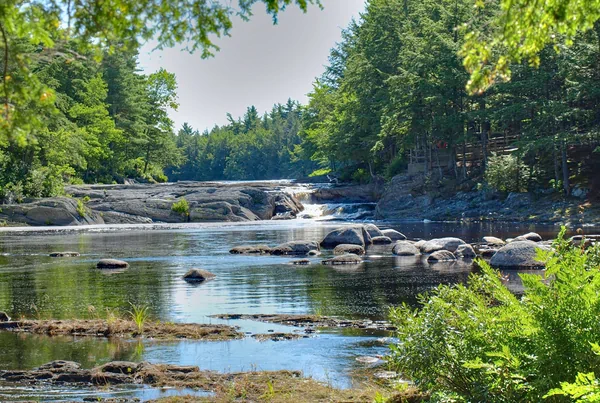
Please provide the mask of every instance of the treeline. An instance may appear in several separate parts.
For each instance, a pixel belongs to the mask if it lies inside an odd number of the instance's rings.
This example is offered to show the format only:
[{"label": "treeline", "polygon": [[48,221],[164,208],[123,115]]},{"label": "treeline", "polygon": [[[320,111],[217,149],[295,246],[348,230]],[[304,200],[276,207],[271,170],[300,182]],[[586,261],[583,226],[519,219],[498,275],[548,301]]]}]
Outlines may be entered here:
[{"label": "treeline", "polygon": [[352,23],[344,32],[343,39],[331,52],[329,68],[316,82],[304,114],[302,154],[304,158],[318,161],[324,169],[333,170],[348,178],[367,180],[376,175],[392,176],[407,169],[409,150],[420,150],[426,161],[426,171],[437,165],[435,150],[441,147],[450,150],[452,158],[461,157],[466,146],[476,144],[482,160],[458,165],[442,174],[460,181],[470,178],[481,178],[490,160],[489,137],[499,135],[512,139],[513,157],[492,159],[495,165],[508,162],[514,167],[511,181],[520,191],[553,186],[569,190],[578,181],[592,187],[600,166],[597,153],[600,142],[600,25],[578,36],[572,46],[549,47],[541,52],[539,66],[524,64],[510,66],[513,80],[505,83],[499,82],[483,94],[469,94],[466,90],[469,78],[460,53],[467,33],[461,28],[468,23],[485,27],[496,13],[494,3],[486,4],[486,8],[474,7],[473,0],[369,0],[360,21]]},{"label": "treeline", "polygon": [[[43,83],[47,90],[39,96],[51,98],[56,108],[38,108],[29,138],[9,138],[0,145],[0,185],[4,198],[19,199],[25,196],[39,197],[60,194],[64,183],[106,183],[119,182],[128,177],[167,180],[162,169],[168,164],[178,163],[180,156],[176,147],[172,121],[168,117],[168,108],[176,107],[176,81],[174,75],[162,70],[148,76],[139,72],[136,52],[121,50],[103,53],[100,63],[94,53],[78,54],[76,47],[67,45],[63,52],[46,57],[32,48],[27,53],[32,63],[31,72],[37,82]],[[13,80],[23,80],[27,77],[17,76]],[[32,103],[32,109],[39,106]]]},{"label": "treeline", "polygon": [[176,143],[183,162],[179,165],[174,164],[167,169],[169,180],[249,180],[291,178],[309,175],[316,168],[313,162],[300,159],[295,153],[301,141],[300,133],[302,125],[302,106],[297,102],[289,100],[285,105],[277,104],[268,112],[261,116],[254,106],[249,107],[243,117],[236,119],[228,114],[229,124],[200,133],[185,123],[178,133]]}]

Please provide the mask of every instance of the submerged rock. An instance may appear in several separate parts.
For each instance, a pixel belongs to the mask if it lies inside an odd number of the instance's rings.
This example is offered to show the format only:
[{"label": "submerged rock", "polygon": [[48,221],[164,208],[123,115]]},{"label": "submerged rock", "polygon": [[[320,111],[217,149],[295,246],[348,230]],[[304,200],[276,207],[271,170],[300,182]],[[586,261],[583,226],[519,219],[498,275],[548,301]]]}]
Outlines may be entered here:
[{"label": "submerged rock", "polygon": [[457,250],[458,246],[465,244],[463,240],[453,237],[444,237],[446,238],[441,238],[429,240],[422,244],[420,248],[423,253],[431,253],[442,250],[453,252]]},{"label": "submerged rock", "polygon": [[79,257],[80,255],[80,253],[76,252],[52,252],[48,255],[51,257]]},{"label": "submerged rock", "polygon": [[545,267],[545,263],[541,262],[536,259],[538,249],[548,249],[544,246],[531,241],[517,241],[515,240],[498,250],[490,260],[490,265],[495,268],[504,269],[532,269]]},{"label": "submerged rock", "polygon": [[347,254],[345,255],[337,256],[333,258],[325,260],[322,261],[322,264],[327,265],[343,265],[358,264],[362,263],[362,259],[357,255],[351,254]]},{"label": "submerged rock", "polygon": [[314,241],[291,241],[275,247],[270,250],[270,254],[275,255],[308,255],[312,251],[319,251],[319,244]]},{"label": "submerged rock", "polygon": [[469,259],[475,258],[477,255],[473,247],[469,244],[465,244],[463,245],[459,245],[457,249],[456,250],[456,256]]},{"label": "submerged rock", "polygon": [[337,229],[327,234],[320,244],[324,248],[334,248],[339,245],[344,244],[351,244],[363,246],[363,247],[371,243],[371,238],[370,236],[363,226],[350,226]]},{"label": "submerged rock", "polygon": [[410,242],[406,241],[397,241],[392,250],[393,254],[400,256],[415,256],[420,254],[419,249],[415,245]]},{"label": "submerged rock", "polygon": [[251,245],[237,246],[230,250],[230,254],[269,254],[272,248],[267,245],[261,245]]},{"label": "submerged rock", "polygon": [[388,237],[393,241],[402,241],[407,239],[407,237],[403,234],[395,230],[391,229],[387,229],[380,231],[384,234],[383,235]]},{"label": "submerged rock", "polygon": [[386,236],[375,236],[377,237],[373,237],[371,241],[373,245],[381,245],[390,244],[394,241],[388,237]]},{"label": "submerged rock", "polygon": [[335,247],[333,253],[336,255],[343,255],[348,254],[363,255],[365,254],[365,250],[362,246],[358,245],[344,244],[342,244]]},{"label": "submerged rock", "polygon": [[202,269],[191,269],[182,277],[186,282],[195,283],[200,283],[209,280],[213,279],[217,276],[212,273]]},{"label": "submerged rock", "polygon": [[454,261],[457,260],[455,255],[451,252],[446,250],[441,250],[434,252],[429,256],[428,255],[427,261],[431,263],[438,262]]},{"label": "submerged rock", "polygon": [[290,264],[295,265],[310,265],[311,263],[312,262],[308,259],[301,259],[299,260],[295,260],[290,262]]},{"label": "submerged rock", "polygon": [[127,262],[119,260],[113,259],[102,259],[97,263],[96,267],[100,269],[121,269],[126,268],[130,265]]}]

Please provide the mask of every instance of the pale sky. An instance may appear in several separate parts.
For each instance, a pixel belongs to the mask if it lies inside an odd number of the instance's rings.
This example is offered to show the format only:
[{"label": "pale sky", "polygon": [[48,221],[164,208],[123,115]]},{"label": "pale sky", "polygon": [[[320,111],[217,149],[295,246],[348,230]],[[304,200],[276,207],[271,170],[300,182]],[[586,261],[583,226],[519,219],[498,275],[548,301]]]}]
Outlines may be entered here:
[{"label": "pale sky", "polygon": [[230,36],[215,41],[221,49],[213,58],[203,60],[198,53],[190,54],[177,48],[151,52],[149,45],[140,52],[140,66],[147,73],[152,73],[162,67],[177,75],[180,109],[171,112],[177,131],[185,121],[201,131],[227,122],[226,115],[229,111],[236,118],[244,114],[248,106],[255,105],[261,114],[268,110],[276,103],[285,103],[289,97],[306,104],[306,94],[311,91],[313,82],[324,70],[330,50],[341,38],[341,30],[347,27],[353,17],[357,18],[364,9],[364,0],[322,0],[324,10],[312,6],[305,15],[296,7],[290,7],[279,15],[278,25],[273,25],[271,17],[264,12],[264,3],[253,8],[254,14],[249,22],[234,19]]}]

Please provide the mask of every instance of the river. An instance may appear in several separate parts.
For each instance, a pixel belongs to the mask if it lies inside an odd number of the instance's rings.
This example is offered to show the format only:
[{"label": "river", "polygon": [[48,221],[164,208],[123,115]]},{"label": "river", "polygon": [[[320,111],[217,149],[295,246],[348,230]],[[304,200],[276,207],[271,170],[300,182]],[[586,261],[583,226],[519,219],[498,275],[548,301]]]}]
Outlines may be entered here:
[{"label": "river", "polygon": [[[295,332],[296,328],[244,320],[228,321],[211,318],[216,314],[296,314],[315,313],[330,316],[384,320],[389,306],[403,303],[416,304],[417,295],[440,284],[465,281],[473,268],[467,262],[433,269],[420,258],[393,257],[390,245],[369,248],[364,263],[358,268],[328,267],[317,264],[332,251],[313,258],[311,266],[291,266],[287,257],[230,255],[229,251],[233,246],[245,244],[278,244],[292,240],[319,240],[332,229],[354,222],[349,220],[368,213],[368,206],[310,206],[306,209],[312,218],[281,221],[222,224],[138,225],[116,227],[64,228],[43,231],[13,230],[0,232],[0,309],[13,317],[59,319],[104,317],[107,309],[126,313],[131,303],[148,305],[152,319],[169,322],[222,323],[238,326],[246,333]],[[72,360],[89,367],[113,360],[144,361],[190,365],[223,372],[291,369],[341,388],[352,387],[357,370],[365,367],[356,357],[386,355],[390,334],[366,330],[328,330],[300,340],[259,342],[251,338],[225,342],[191,342],[120,341],[86,338],[56,338],[0,332],[0,369],[30,369],[55,359]],[[505,238],[534,230],[546,238],[554,236],[559,228],[512,224],[470,224],[424,222],[378,223],[379,227],[398,229],[411,239],[456,236],[468,242],[478,241],[487,234]],[[0,401],[21,399],[72,400],[101,393],[95,390],[75,389],[22,389],[0,385]],[[145,388],[114,388],[101,391],[102,396],[132,396],[144,399],[189,391],[164,391]],[[217,275],[215,280],[195,287],[180,278],[188,269],[201,267]],[[95,262],[104,257],[123,259],[130,263],[130,268],[120,273],[109,274],[95,268]],[[49,258],[50,251],[78,251],[82,255],[75,258]],[[513,272],[511,280],[518,291],[518,278]]]}]

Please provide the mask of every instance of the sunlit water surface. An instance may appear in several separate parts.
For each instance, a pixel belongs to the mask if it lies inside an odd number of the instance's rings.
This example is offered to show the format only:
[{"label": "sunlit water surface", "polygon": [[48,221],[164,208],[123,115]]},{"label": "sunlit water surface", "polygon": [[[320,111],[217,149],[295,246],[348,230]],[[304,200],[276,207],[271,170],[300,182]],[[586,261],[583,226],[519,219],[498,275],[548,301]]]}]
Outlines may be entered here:
[{"label": "sunlit water surface", "polygon": [[[244,224],[211,224],[168,227],[133,226],[126,229],[97,229],[85,231],[0,232],[0,309],[15,317],[67,319],[103,317],[108,309],[126,313],[131,303],[148,305],[153,318],[160,321],[232,324],[249,333],[265,333],[269,331],[295,332],[297,328],[247,321],[223,321],[209,317],[218,313],[319,314],[331,316],[384,320],[389,306],[403,303],[416,304],[417,295],[442,283],[464,282],[473,268],[469,262],[431,266],[420,258],[393,257],[390,246],[370,247],[363,265],[357,268],[327,267],[318,263],[332,252],[311,259],[314,264],[309,266],[292,266],[288,257],[230,255],[229,251],[234,245],[263,243],[273,245],[292,240],[320,240],[329,231],[346,223],[309,220]],[[122,341],[86,338],[58,338],[0,333],[0,369],[29,369],[55,359],[75,360],[90,367],[112,360],[146,361],[191,365],[219,371],[275,370],[286,369],[295,370],[338,387],[352,387],[354,371],[365,367],[355,358],[386,354],[390,335],[371,331],[329,330],[301,340],[258,342],[251,338],[227,342],[178,342]],[[399,230],[412,239],[457,236],[468,242],[477,241],[484,235],[507,237],[534,230],[550,239],[559,228],[492,224],[467,225],[413,222],[379,225]],[[211,271],[218,277],[214,280],[195,287],[180,278],[188,269],[197,267]],[[130,262],[130,268],[117,274],[95,269],[98,259],[106,257],[122,259]],[[143,389],[108,391],[102,393],[152,398],[163,393],[184,392]],[[8,390],[0,386],[0,400],[20,395],[36,398],[35,392]],[[78,251],[82,256],[75,258],[49,258],[52,251]],[[520,287],[517,273],[509,273],[509,287],[517,291]],[[94,392],[76,389],[68,399],[80,398]]]}]

